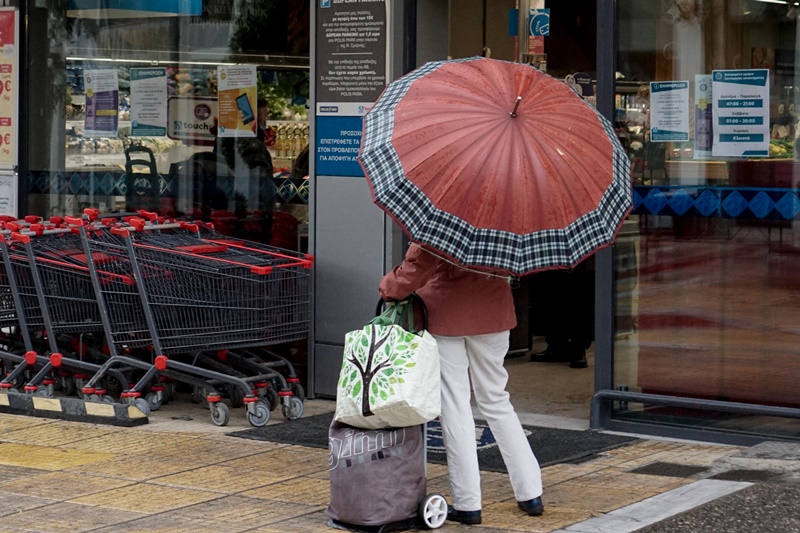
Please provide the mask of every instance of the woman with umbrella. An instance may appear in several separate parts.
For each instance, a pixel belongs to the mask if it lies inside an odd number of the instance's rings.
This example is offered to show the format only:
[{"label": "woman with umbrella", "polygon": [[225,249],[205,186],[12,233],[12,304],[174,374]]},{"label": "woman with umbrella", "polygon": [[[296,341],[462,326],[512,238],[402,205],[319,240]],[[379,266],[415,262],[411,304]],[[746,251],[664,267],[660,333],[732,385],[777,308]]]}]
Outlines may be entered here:
[{"label": "woman with umbrella", "polygon": [[416,291],[428,307],[429,330],[439,344],[442,385],[442,425],[453,501],[447,518],[463,523],[481,523],[480,478],[469,389],[473,390],[479,411],[485,417],[502,453],[519,508],[531,516],[543,513],[541,472],[505,389],[508,375],[502,365],[509,345],[509,331],[516,323],[509,278],[551,268],[570,268],[600,248],[611,243],[632,206],[629,159],[614,134],[611,124],[563,83],[527,65],[482,58],[431,62],[390,84],[365,118],[359,159],[372,190],[374,201],[398,222],[413,242],[402,264],[384,277],[379,288],[382,298],[399,300]]},{"label": "woman with umbrella", "polygon": [[417,245],[412,244],[402,264],[383,278],[379,291],[383,300],[401,300],[416,292],[428,309],[428,330],[436,339],[439,350],[442,379],[442,406],[441,423],[446,450],[453,504],[448,507],[448,519],[467,524],[481,524],[481,503],[480,474],[475,442],[475,428],[470,402],[470,384],[481,412],[486,418],[506,464],[519,508],[533,516],[543,513],[541,470],[505,389],[508,378],[503,362],[509,346],[509,331],[517,324],[510,284],[506,278],[469,271],[441,259]]}]

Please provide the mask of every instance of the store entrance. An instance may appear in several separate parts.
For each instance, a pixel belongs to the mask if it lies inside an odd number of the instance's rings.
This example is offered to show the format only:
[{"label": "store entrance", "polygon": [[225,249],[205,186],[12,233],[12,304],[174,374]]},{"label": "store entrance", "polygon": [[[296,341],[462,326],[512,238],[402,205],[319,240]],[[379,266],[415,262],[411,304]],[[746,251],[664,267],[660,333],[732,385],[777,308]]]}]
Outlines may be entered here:
[{"label": "store entrance", "polygon": [[[506,361],[511,399],[524,422],[588,427],[591,400],[594,389],[594,260],[590,258],[573,271],[545,272],[521,279],[514,290],[518,325],[512,332],[511,349]],[[570,83],[589,102],[595,105],[596,53],[596,34],[597,20],[595,0],[573,0],[569,2],[556,2],[552,0],[467,0],[458,3],[458,9],[449,8],[448,56],[455,58],[482,55],[509,61],[524,59],[552,76]],[[531,37],[521,44],[508,30],[508,10],[517,7],[523,12],[530,8],[549,9],[550,27],[548,36]],[[555,362],[544,362],[534,354],[548,352]],[[570,365],[570,361],[585,354],[586,365]],[[435,12],[432,1],[419,8]],[[424,50],[429,43],[418,41],[418,51]],[[435,19],[426,11],[425,21]],[[530,52],[524,56],[520,53],[526,49]]]}]

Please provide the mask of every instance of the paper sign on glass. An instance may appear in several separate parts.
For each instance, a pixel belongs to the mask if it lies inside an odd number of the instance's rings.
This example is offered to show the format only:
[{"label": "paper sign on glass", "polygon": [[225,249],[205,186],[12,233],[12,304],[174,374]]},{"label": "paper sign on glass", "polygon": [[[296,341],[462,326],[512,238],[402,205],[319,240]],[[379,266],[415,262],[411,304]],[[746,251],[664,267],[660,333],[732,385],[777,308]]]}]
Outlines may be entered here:
[{"label": "paper sign on glass", "polygon": [[257,71],[255,65],[238,65],[234,66],[218,66],[218,137],[255,137],[257,125],[256,114],[257,85],[256,78]]}]

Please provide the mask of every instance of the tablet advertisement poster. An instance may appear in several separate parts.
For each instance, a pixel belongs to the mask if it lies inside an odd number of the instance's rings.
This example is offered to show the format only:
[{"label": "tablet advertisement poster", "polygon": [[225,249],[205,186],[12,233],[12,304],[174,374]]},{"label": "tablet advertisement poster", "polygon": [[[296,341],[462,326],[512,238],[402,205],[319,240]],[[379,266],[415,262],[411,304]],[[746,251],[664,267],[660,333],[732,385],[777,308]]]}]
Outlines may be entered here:
[{"label": "tablet advertisement poster", "polygon": [[255,137],[257,125],[257,74],[255,65],[218,66],[218,137]]}]

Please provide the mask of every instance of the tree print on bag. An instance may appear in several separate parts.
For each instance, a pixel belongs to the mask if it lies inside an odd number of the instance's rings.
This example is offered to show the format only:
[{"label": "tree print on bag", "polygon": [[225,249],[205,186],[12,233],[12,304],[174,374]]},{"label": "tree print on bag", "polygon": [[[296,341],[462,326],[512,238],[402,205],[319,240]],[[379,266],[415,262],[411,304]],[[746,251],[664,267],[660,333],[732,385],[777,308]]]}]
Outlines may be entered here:
[{"label": "tree print on bag", "polygon": [[372,410],[378,398],[385,401],[395,393],[394,385],[404,383],[403,375],[417,364],[409,360],[419,345],[419,337],[413,333],[408,332],[397,326],[369,325],[362,330],[349,332],[345,344],[346,348],[338,387],[355,400],[360,397],[361,412],[364,417],[373,415]]}]

